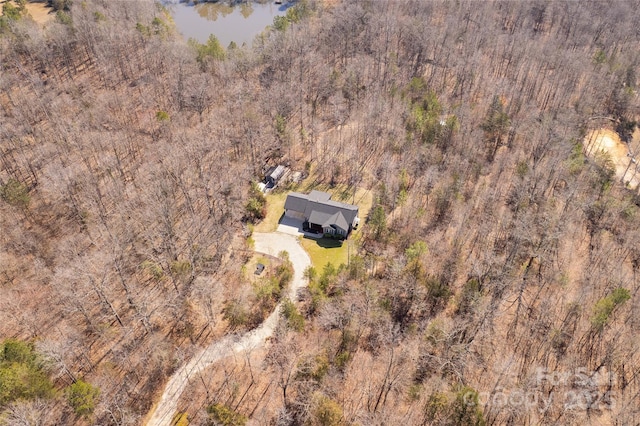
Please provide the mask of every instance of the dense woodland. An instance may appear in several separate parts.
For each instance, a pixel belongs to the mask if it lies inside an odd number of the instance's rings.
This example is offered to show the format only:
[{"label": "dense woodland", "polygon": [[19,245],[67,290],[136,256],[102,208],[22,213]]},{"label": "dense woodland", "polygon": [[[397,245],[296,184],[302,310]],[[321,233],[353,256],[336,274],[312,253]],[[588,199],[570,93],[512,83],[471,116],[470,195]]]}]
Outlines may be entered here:
[{"label": "dense woodland", "polygon": [[640,198],[615,179],[607,156],[585,157],[581,142],[590,129],[606,126],[630,139],[640,112],[637,89],[640,60],[640,4],[636,1],[301,1],[248,47],[187,43],[177,33],[166,10],[149,0],[56,2],[57,18],[43,27],[23,15],[19,6],[0,19],[0,336],[0,423],[11,425],[95,424],[140,425],[172,372],[198,349],[223,335],[249,329],[252,322],[229,323],[229,305],[250,310],[255,298],[240,272],[248,250],[250,182],[260,179],[266,167],[280,162],[311,173],[317,182],[372,190],[375,202],[360,245],[347,267],[309,270],[310,286],[300,298],[296,326],[286,320],[263,350],[222,362],[191,386],[180,405],[193,424],[365,425],[640,424],[640,280]]}]

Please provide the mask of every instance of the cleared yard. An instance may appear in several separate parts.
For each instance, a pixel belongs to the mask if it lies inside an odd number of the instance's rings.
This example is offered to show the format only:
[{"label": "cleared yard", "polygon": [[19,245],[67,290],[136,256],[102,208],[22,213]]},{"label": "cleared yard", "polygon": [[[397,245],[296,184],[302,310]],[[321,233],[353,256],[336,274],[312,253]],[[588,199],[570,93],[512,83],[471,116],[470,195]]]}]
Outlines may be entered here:
[{"label": "cleared yard", "polygon": [[353,241],[341,241],[325,238],[318,239],[302,238],[301,243],[306,252],[309,254],[312,264],[316,270],[321,271],[326,264],[330,263],[337,267],[342,264],[348,264],[349,250],[354,251]]},{"label": "cleared yard", "polygon": [[[259,254],[254,254],[248,262],[244,265],[242,269],[243,275],[249,282],[255,282],[260,278],[269,274],[277,265],[275,259]],[[265,269],[263,273],[257,276],[255,273],[258,263],[259,264],[265,265]]]},{"label": "cleared yard", "polygon": [[[361,224],[359,228],[364,224],[371,208],[373,203],[373,195],[371,191],[367,189],[362,188],[358,188],[356,192],[355,199],[355,204],[358,205],[359,210],[359,214],[358,214],[361,219]],[[357,234],[358,230],[355,231]]]},{"label": "cleared yard", "polygon": [[264,219],[254,227],[254,231],[263,233],[276,231],[280,219],[284,212],[284,206],[288,192],[283,192],[279,193],[270,193],[265,195],[267,203],[266,205],[267,209],[267,213]]},{"label": "cleared yard", "polygon": [[[336,240],[323,238],[319,239],[301,238],[301,244],[310,257],[314,267],[320,270],[329,262],[336,267],[348,263],[349,251],[352,255],[357,253],[362,230],[365,223],[373,202],[373,195],[370,190],[363,188],[357,188],[354,195],[353,189],[345,185],[338,185],[331,187],[327,184],[318,184],[312,175],[299,184],[292,191],[307,193],[312,190],[325,191],[332,195],[333,200],[354,204],[359,208],[360,225],[358,229],[353,230],[348,240],[341,242]],[[290,191],[266,193],[267,207],[267,213],[265,218],[254,227],[254,232],[264,233],[276,231],[284,212],[284,204]]]},{"label": "cleared yard", "polygon": [[[304,187],[297,190],[306,193],[313,189],[325,191],[331,194],[333,200],[351,203],[355,200],[355,204],[359,207],[359,216],[361,220],[360,228],[365,221],[373,202],[373,197],[371,191],[363,188],[358,188],[354,198],[352,190],[346,193],[346,186],[340,185],[332,189],[325,185],[320,185],[310,189]],[[264,219],[254,227],[254,232],[273,232],[277,230],[278,224],[284,212],[284,206],[287,196],[290,191],[285,192],[269,193],[265,195],[267,202],[267,213]]]}]

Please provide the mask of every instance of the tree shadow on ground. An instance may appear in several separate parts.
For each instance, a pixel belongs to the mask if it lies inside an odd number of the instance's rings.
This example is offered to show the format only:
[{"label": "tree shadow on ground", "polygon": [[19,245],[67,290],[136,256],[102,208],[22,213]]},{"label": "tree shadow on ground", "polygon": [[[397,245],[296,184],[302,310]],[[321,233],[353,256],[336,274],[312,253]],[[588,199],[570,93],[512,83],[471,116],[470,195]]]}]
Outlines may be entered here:
[{"label": "tree shadow on ground", "polygon": [[318,238],[320,239],[311,238],[306,236],[303,238],[315,241],[318,245],[319,246],[323,248],[334,248],[341,247],[343,243],[343,241],[335,239],[327,238]]}]

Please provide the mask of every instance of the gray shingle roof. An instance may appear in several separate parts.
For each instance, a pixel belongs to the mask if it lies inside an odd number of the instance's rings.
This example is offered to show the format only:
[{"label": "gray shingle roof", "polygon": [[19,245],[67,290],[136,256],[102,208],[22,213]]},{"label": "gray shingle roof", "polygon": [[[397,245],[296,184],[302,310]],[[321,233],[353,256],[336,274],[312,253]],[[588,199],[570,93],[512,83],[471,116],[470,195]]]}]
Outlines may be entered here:
[{"label": "gray shingle roof", "polygon": [[319,202],[325,202],[330,200],[331,195],[328,193],[321,191],[313,190],[309,193],[308,198],[310,201]]},{"label": "gray shingle roof", "polygon": [[336,226],[342,229],[345,233],[349,231],[349,224],[343,215],[342,212],[338,212],[333,216],[332,216],[328,222],[329,226],[336,227]]},{"label": "gray shingle roof", "polygon": [[325,228],[333,226],[334,227],[338,227],[347,233],[349,230],[349,224],[346,220],[343,214],[339,211],[332,214],[326,212],[316,211],[314,210],[309,217],[309,222],[315,224],[320,225]]},{"label": "gray shingle roof", "polygon": [[302,213],[304,213],[306,209],[308,202],[308,195],[295,192],[291,192],[293,193],[288,194],[287,198],[285,202],[285,207],[284,205],[285,210],[290,210]]},{"label": "gray shingle roof", "polygon": [[332,226],[342,228],[346,233],[354,221],[358,213],[358,207],[353,205],[330,200],[330,194],[319,191],[312,191],[307,195],[295,192],[290,193],[287,198],[285,204],[285,209],[303,213],[305,217],[311,223],[327,227]]}]

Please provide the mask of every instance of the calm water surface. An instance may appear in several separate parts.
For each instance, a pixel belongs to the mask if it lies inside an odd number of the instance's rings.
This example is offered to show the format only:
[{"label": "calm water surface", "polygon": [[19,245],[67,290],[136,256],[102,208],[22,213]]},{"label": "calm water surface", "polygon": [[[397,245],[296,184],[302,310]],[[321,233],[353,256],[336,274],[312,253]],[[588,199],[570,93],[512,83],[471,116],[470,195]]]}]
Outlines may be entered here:
[{"label": "calm water surface", "polygon": [[214,34],[225,49],[232,40],[239,46],[245,43],[250,45],[254,38],[268,26],[272,24],[275,16],[282,16],[291,5],[285,1],[278,6],[273,0],[263,3],[259,3],[250,1],[232,5],[228,1],[192,3],[194,2],[184,3],[172,0],[163,2],[170,12],[178,29],[186,39],[193,38],[202,43],[206,42],[210,35]]}]

